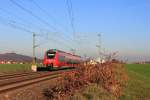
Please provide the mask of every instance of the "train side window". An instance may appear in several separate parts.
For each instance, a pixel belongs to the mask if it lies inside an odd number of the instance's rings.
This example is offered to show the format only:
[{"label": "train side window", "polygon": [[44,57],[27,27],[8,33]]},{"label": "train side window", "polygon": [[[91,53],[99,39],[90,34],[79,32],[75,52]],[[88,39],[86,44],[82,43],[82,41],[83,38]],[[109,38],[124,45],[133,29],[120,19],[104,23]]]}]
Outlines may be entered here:
[{"label": "train side window", "polygon": [[59,56],[59,61],[61,62],[65,61],[65,56]]}]

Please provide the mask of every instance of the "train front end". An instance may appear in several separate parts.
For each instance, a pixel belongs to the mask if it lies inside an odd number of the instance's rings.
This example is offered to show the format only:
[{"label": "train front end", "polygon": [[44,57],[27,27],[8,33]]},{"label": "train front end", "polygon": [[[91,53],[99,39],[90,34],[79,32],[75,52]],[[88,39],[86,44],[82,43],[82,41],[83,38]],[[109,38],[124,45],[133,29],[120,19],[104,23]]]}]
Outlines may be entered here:
[{"label": "train front end", "polygon": [[48,67],[52,67],[51,68],[58,65],[56,64],[58,63],[56,59],[57,59],[57,51],[55,50],[48,50],[45,54],[43,62],[44,66]]}]

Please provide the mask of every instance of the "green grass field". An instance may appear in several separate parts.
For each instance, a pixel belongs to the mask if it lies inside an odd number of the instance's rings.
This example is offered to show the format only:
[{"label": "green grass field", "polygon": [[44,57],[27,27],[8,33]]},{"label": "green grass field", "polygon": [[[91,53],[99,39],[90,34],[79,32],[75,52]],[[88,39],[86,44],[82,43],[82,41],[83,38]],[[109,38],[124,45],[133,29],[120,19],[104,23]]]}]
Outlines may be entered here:
[{"label": "green grass field", "polygon": [[150,64],[128,64],[124,67],[126,67],[126,70],[129,78],[128,81],[127,86],[124,91],[124,95],[121,98],[121,100],[150,100]]},{"label": "green grass field", "polygon": [[0,64],[0,73],[7,73],[14,72],[18,72],[31,71],[31,65],[29,64]]}]

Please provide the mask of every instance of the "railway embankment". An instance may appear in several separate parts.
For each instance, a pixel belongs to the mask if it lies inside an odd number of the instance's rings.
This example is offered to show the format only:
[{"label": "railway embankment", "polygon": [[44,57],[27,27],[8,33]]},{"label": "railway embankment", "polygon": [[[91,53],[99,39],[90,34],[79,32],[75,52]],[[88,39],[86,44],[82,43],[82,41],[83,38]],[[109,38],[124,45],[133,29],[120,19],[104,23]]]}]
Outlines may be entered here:
[{"label": "railway embankment", "polygon": [[[123,93],[123,89],[125,88],[127,80],[127,77],[124,66],[123,64],[108,62],[107,62],[103,64],[90,65],[92,64],[83,64],[76,68],[78,69],[73,72],[68,72],[64,74],[63,78],[59,79],[59,82],[61,83],[57,83],[54,87],[50,87],[44,90],[44,94],[47,98],[49,100],[54,100],[52,99],[58,100],[62,100],[62,99],[66,100],[68,99],[77,100],[75,99],[82,100],[91,100],[96,99],[94,100],[103,99],[119,99],[119,98]],[[87,93],[83,93],[84,91],[88,91],[89,90],[96,91],[100,94],[95,98],[95,96]],[[98,89],[98,90],[96,89],[97,87]]]}]

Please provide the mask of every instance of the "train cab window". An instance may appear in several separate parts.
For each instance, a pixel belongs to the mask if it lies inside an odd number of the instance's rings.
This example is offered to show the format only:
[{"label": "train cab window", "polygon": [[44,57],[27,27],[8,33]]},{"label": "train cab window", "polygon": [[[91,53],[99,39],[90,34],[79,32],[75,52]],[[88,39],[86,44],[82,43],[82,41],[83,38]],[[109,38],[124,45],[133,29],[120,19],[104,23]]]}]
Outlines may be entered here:
[{"label": "train cab window", "polygon": [[47,58],[49,59],[53,59],[55,56],[56,52],[47,52]]}]

